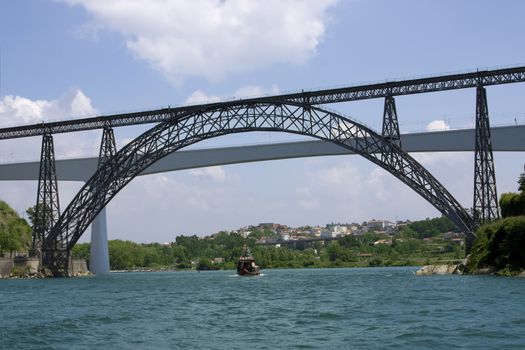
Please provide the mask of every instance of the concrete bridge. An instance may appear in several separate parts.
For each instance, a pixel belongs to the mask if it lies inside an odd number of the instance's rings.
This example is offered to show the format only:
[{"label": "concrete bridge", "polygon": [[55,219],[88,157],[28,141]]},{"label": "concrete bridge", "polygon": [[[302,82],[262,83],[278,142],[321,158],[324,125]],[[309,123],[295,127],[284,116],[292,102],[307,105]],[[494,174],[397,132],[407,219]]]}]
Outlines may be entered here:
[{"label": "concrete bridge", "polygon": [[[139,176],[194,168],[271,160],[323,156],[350,155],[356,153],[348,149],[342,148],[330,142],[313,140],[294,142],[242,146],[189,150],[183,150],[172,153],[144,170]],[[426,152],[475,152],[475,129],[459,129],[455,130],[409,133],[400,135],[404,150],[409,153]],[[503,152],[525,152],[525,125],[491,127],[492,151]],[[57,179],[61,181],[87,181],[97,169],[99,159],[96,157],[56,160],[56,171]],[[40,161],[0,164],[0,181],[39,180]]]}]

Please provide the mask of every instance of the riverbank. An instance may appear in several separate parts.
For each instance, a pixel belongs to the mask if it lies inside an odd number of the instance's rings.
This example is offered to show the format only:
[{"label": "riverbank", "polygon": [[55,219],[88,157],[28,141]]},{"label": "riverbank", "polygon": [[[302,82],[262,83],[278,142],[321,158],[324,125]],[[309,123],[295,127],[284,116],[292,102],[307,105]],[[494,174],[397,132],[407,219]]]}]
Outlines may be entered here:
[{"label": "riverbank", "polygon": [[[40,269],[40,262],[38,258],[17,256],[13,258],[6,258],[4,257],[0,258],[0,279],[34,279],[49,278],[53,277],[49,270],[44,269]],[[70,267],[73,277],[90,275],[91,274],[88,269],[86,259],[72,259]]]},{"label": "riverbank", "polygon": [[415,272],[415,275],[419,276],[442,275],[490,275],[497,276],[512,277],[525,278],[525,271],[514,271],[508,272],[497,270],[493,268],[483,268],[469,271],[467,267],[467,262],[459,264],[447,265],[425,265]]}]

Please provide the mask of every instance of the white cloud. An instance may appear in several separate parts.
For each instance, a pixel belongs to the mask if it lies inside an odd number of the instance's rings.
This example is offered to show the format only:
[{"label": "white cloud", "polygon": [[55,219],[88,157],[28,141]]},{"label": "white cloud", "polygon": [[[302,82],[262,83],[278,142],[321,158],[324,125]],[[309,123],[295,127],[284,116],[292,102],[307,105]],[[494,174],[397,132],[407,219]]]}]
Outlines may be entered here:
[{"label": "white cloud", "polygon": [[[176,234],[210,234],[219,229],[236,228],[227,226],[232,224],[231,217],[237,215],[239,203],[246,203],[245,197],[238,191],[237,183],[238,179],[234,176],[226,176],[223,170],[202,168],[191,170],[137,177],[118,194],[109,204],[108,213],[110,238],[124,238],[139,241],[161,241],[172,240]],[[212,177],[220,173],[224,174],[224,182],[216,182]],[[130,220],[130,217],[139,217],[143,215],[147,212],[147,220]],[[199,175],[195,176],[194,170],[203,170]],[[219,179],[223,177],[218,175]]]},{"label": "white cloud", "polygon": [[97,110],[92,106],[90,98],[85,95],[79,88],[70,90],[57,99],[53,100],[31,100],[27,98],[19,96],[7,95],[0,102],[0,126],[3,127],[20,125],[21,124],[36,123],[61,119],[67,119],[90,116],[97,114]]},{"label": "white cloud", "polygon": [[50,109],[51,105],[50,101],[38,100],[33,101],[23,97],[8,95],[0,102],[0,122],[2,127],[13,126],[20,124],[34,123],[42,121],[43,116],[45,111]]},{"label": "white cloud", "polygon": [[84,94],[80,89],[75,89],[77,90],[71,91],[71,97],[63,99],[71,104],[68,107],[66,104],[66,112],[69,108],[72,117],[79,117],[92,116],[99,113],[91,104],[91,99]]},{"label": "white cloud", "polygon": [[300,187],[296,189],[296,192],[299,197],[298,202],[300,207],[303,209],[309,210],[316,209],[319,207],[319,200],[318,198],[313,196],[309,187]]},{"label": "white cloud", "polygon": [[231,96],[220,96],[206,93],[205,91],[199,89],[194,91],[187,99],[186,97],[185,103],[189,105],[210,103],[219,102],[230,99],[249,98],[262,96],[279,94],[280,91],[277,85],[273,84],[270,88],[266,88],[261,86],[251,85],[244,86],[234,91]]},{"label": "white cloud", "polygon": [[262,96],[271,94],[274,95],[279,93],[280,91],[277,85],[272,85],[270,89],[266,89],[262,87],[253,85],[249,85],[241,88],[237,90],[233,93],[233,97],[237,99],[238,98],[249,98]]},{"label": "white cloud", "polygon": [[[58,98],[53,100],[32,100],[25,97],[9,95],[0,100],[0,127],[5,127],[54,121],[90,116],[99,113],[92,105],[90,98],[85,95],[82,90],[75,88],[68,91]],[[99,134],[95,131],[89,131],[81,133],[59,134],[54,136],[56,158],[83,156],[96,154],[98,141],[94,142],[93,134]],[[0,162],[10,161],[33,160],[38,159],[40,150],[41,138],[26,138],[24,139],[3,140],[0,155]]]},{"label": "white cloud", "polygon": [[353,166],[350,162],[343,162],[341,165],[333,166],[329,168],[317,170],[313,175],[314,181],[322,186],[322,187],[336,195],[357,195],[362,189],[362,175],[357,167]]},{"label": "white cloud", "polygon": [[219,182],[223,182],[225,181],[227,176],[225,171],[223,167],[221,166],[211,166],[213,167],[208,167],[190,170],[190,173],[195,177],[201,179],[211,179],[212,181]]},{"label": "white cloud", "polygon": [[450,129],[446,122],[443,120],[434,120],[427,125],[426,128],[427,131],[442,131]]},{"label": "white cloud", "polygon": [[438,165],[446,165],[451,167],[456,166],[462,165],[468,161],[472,161],[472,154],[469,152],[423,152],[411,154],[413,158],[417,160],[419,163],[425,167],[432,167]]},{"label": "white cloud", "polygon": [[[469,156],[465,153],[449,152],[422,152],[412,154],[413,157],[421,164],[425,167],[429,167],[438,164],[447,164],[448,166],[457,165],[462,165]],[[439,131],[450,130],[450,125],[443,120],[434,120],[426,125],[426,131]]]},{"label": "white cloud", "polygon": [[220,102],[221,100],[220,96],[210,95],[206,94],[204,91],[200,90],[196,90],[187,98],[185,102],[190,105],[202,104],[209,103]]},{"label": "white cloud", "polygon": [[82,6],[93,15],[93,24],[83,25],[84,29],[98,30],[102,27],[118,32],[125,38],[127,47],[139,58],[148,61],[152,67],[161,72],[170,80],[177,83],[185,76],[203,76],[212,80],[218,80],[233,72],[244,71],[277,63],[302,64],[315,53],[318,45],[323,37],[328,19],[327,9],[339,0],[266,0],[262,1],[240,0],[221,1],[217,0],[183,1],[139,0],[130,1],[122,0],[107,1],[103,0],[60,0],[69,4]]}]

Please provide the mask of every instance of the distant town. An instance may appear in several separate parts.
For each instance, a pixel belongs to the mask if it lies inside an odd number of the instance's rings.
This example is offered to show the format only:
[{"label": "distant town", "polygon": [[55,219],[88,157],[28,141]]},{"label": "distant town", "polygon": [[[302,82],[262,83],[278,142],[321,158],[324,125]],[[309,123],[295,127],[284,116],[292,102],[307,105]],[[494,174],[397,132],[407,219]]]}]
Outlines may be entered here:
[{"label": "distant town", "polygon": [[[244,238],[253,237],[257,239],[255,243],[259,245],[274,245],[278,247],[281,245],[296,245],[300,243],[307,243],[311,242],[337,240],[343,237],[359,237],[368,233],[372,233],[383,238],[374,241],[374,245],[384,244],[387,245],[392,245],[392,239],[405,228],[412,223],[410,220],[393,222],[386,220],[379,220],[374,219],[360,223],[333,223],[322,226],[301,226],[296,228],[281,224],[275,223],[261,223],[256,226],[247,226],[230,232],[238,234]],[[446,232],[442,232],[442,238],[453,242],[460,245],[464,245],[464,234],[461,232],[450,231]],[[423,237],[424,240],[431,240],[431,237]],[[213,238],[214,235],[202,238]]]}]

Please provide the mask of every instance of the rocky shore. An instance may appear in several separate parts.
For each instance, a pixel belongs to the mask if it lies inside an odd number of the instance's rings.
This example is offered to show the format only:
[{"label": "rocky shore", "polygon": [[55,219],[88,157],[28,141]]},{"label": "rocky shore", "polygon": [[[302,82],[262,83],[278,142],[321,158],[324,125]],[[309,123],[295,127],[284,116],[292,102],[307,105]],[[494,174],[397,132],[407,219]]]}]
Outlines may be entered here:
[{"label": "rocky shore", "polygon": [[[0,279],[30,279],[49,278],[53,277],[52,273],[47,269],[40,268],[38,258],[34,258],[18,256],[14,258],[0,258]],[[72,277],[84,276],[91,275],[87,267],[86,261],[83,259],[72,259],[70,270],[72,273]]]},{"label": "rocky shore", "polygon": [[464,271],[465,266],[462,262],[461,264],[449,265],[428,265],[421,267],[417,272],[416,270],[415,275],[419,276],[440,275],[462,275]]},{"label": "rocky shore", "polygon": [[[477,269],[471,272],[467,270],[466,265],[467,263],[466,260],[459,264],[445,265],[446,264],[436,265],[427,265],[422,267],[414,273],[417,276],[444,275],[463,275],[467,274],[472,275],[503,275],[492,268],[485,268]],[[525,278],[525,271],[524,271],[516,275],[513,275],[514,277]],[[510,276],[509,274],[504,276]]]}]

